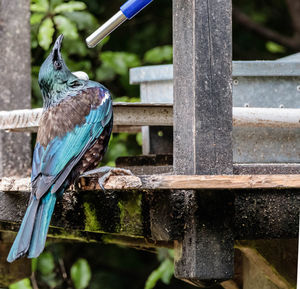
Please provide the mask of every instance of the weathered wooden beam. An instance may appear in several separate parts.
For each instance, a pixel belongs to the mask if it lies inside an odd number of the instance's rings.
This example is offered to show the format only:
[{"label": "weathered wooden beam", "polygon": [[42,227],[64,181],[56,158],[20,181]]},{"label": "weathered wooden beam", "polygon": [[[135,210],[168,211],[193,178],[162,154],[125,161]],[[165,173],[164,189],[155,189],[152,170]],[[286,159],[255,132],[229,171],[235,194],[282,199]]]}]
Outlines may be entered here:
[{"label": "weathered wooden beam", "polygon": [[[52,222],[47,235],[50,241],[59,241],[64,242],[64,241],[97,243],[104,244],[114,244],[134,248],[140,250],[146,250],[153,249],[153,252],[155,252],[155,248],[166,248],[173,249],[173,242],[155,241],[143,236],[131,234],[127,233],[126,231],[121,234],[119,232],[115,232],[109,233],[101,231],[86,231],[85,229],[81,230],[73,223],[72,224],[73,226],[66,229],[59,224],[59,227],[57,227],[57,223],[54,219]],[[18,232],[19,228],[19,220],[17,223],[9,221],[0,221],[0,232],[7,234],[13,235]],[[11,238],[8,248],[9,250],[14,239],[15,238]],[[2,255],[6,259],[8,251]],[[28,261],[28,266],[30,263]],[[67,224],[70,226],[70,223]]]},{"label": "weathered wooden beam", "polygon": [[[106,182],[104,186],[106,190],[162,190],[172,190],[176,189],[189,190],[189,189],[198,190],[251,189],[279,189],[283,188],[296,189],[300,188],[300,179],[299,175],[287,175],[279,174],[277,175],[161,175],[139,176],[111,176]],[[0,179],[0,191],[17,191],[30,192],[30,178],[21,178],[5,177]],[[79,186],[82,191],[100,190],[100,186],[97,182],[97,178],[93,177],[80,178]]]},{"label": "weathered wooden beam", "polygon": [[[233,174],[232,125],[232,89],[231,85],[232,43],[231,0],[173,0],[173,6],[174,92],[174,173],[183,175],[200,174],[208,175],[217,174]],[[196,191],[181,191],[185,198],[186,223],[182,239],[175,243],[175,276],[198,285],[229,279],[233,276],[233,234],[231,226],[233,197],[230,193],[218,195],[215,191],[205,191],[199,198]]]},{"label": "weathered wooden beam", "polygon": [[[28,0],[21,0],[16,2],[8,0],[1,0],[0,3],[0,67],[0,103],[1,110],[11,110],[22,109],[31,107],[31,58],[30,51],[31,47],[30,40],[30,12]],[[29,174],[31,152],[30,135],[27,133],[16,135],[8,135],[0,131],[0,176],[27,175]]]},{"label": "weathered wooden beam", "polygon": [[[155,175],[153,176],[136,177],[134,176],[112,176],[106,183],[105,188],[109,190],[140,189],[156,190],[171,189],[244,189],[267,188],[300,188],[300,180],[299,175],[220,175],[193,175],[189,176],[183,175]],[[98,190],[98,183],[97,188]]]},{"label": "weathered wooden beam", "polygon": [[[297,281],[297,248],[298,242],[297,238],[291,239],[284,238],[284,239],[259,240],[237,241],[236,244],[236,249],[243,253],[243,249],[248,249],[253,250],[252,253],[255,253],[265,259],[269,265],[269,269],[271,269],[279,278],[284,280],[292,286],[289,288],[295,288]],[[276,279],[269,278],[268,274],[264,274],[264,268],[261,268],[255,264],[251,264],[256,267],[253,271],[256,273],[251,276],[251,272],[244,272],[244,274],[248,274],[247,278],[250,278],[253,282],[260,275],[260,277],[266,277],[267,281],[275,281],[275,289],[277,284]],[[243,259],[247,258],[247,252],[245,252]],[[249,284],[247,288],[251,288],[251,284]],[[264,288],[264,286],[259,286],[260,288]]]},{"label": "weathered wooden beam", "polygon": [[[288,289],[295,288],[296,279],[292,280],[294,284],[289,283],[280,272],[279,273],[271,262],[265,258],[260,253],[256,248],[239,244],[235,245],[243,254],[243,280],[244,286],[242,287],[246,289],[259,288],[284,289]],[[275,249],[274,254],[278,253]],[[296,250],[294,250],[294,254],[296,255]],[[296,241],[295,243],[295,249],[296,247]]]},{"label": "weathered wooden beam", "polygon": [[[0,104],[1,110],[11,110],[31,108],[31,52],[30,29],[30,1],[26,0],[11,1],[9,0],[0,0]],[[0,130],[0,177],[17,175],[26,177],[30,175],[31,153],[31,137],[29,133],[13,134],[8,134]],[[6,257],[11,246],[12,240],[6,233],[0,233],[0,288],[7,288],[10,284],[26,277],[31,274],[31,262],[28,260],[19,260],[13,264],[6,263]]]},{"label": "weathered wooden beam", "polygon": [[[139,132],[141,126],[147,125],[160,126],[173,126],[173,108],[172,104],[146,103],[114,103],[115,121],[114,131],[117,131]],[[233,125],[239,127],[263,127],[300,128],[300,109],[261,108],[233,107]],[[0,111],[0,130],[21,131],[35,132],[37,130],[42,111],[42,109],[26,109],[22,110]]]},{"label": "weathered wooden beam", "polygon": [[[117,241],[124,237],[141,238],[141,243],[156,241],[163,242],[172,242],[181,238],[181,234],[189,217],[189,213],[184,207],[185,202],[179,190],[175,195],[173,190],[147,190],[134,186],[134,190],[125,191],[121,190],[104,193],[100,190],[90,190],[95,180],[87,178],[82,179],[80,191],[68,190],[56,206],[50,233],[51,237],[88,241],[103,241],[99,234],[106,236],[114,233]],[[297,238],[298,230],[300,200],[299,189],[281,189],[255,189],[249,190],[239,189],[233,190],[235,201],[232,205],[235,213],[232,222],[235,240],[282,238]],[[27,186],[17,186],[12,185],[1,187],[7,192],[0,192],[0,230],[11,231],[16,231],[24,215],[29,196],[29,179],[26,180]],[[207,197],[211,190],[199,190],[194,194],[196,198],[206,206],[214,201]],[[221,200],[231,194],[232,190],[216,190],[217,199],[215,205]],[[199,222],[205,222],[208,218],[205,213],[208,209],[202,210],[203,214],[199,214],[198,218]],[[157,243],[157,246],[170,246],[167,244]],[[162,218],[165,222],[158,222]],[[21,190],[28,192],[17,192]]]},{"label": "weathered wooden beam", "polygon": [[231,39],[231,1],[227,0],[216,1],[190,0],[173,0],[173,6],[174,72],[174,171],[179,174],[205,174],[232,173],[232,139],[231,135],[232,127],[232,121],[231,52],[232,48]]},{"label": "weathered wooden beam", "polygon": [[297,288],[299,288],[300,286],[300,213],[299,216],[299,223],[298,227],[299,225],[298,234],[298,258],[297,263],[298,261],[297,268]]},{"label": "weathered wooden beam", "polygon": [[237,285],[233,280],[227,280],[229,281],[225,281],[221,283],[221,286],[225,289],[240,289]]}]

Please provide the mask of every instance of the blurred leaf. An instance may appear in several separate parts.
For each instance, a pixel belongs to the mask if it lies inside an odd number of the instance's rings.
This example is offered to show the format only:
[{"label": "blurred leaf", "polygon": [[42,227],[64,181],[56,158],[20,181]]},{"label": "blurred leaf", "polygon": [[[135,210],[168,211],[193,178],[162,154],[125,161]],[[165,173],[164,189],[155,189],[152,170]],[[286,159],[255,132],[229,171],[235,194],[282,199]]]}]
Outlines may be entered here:
[{"label": "blurred leaf", "polygon": [[53,11],[54,11],[54,8],[59,5],[63,3],[64,0],[51,0],[50,3],[50,10]]},{"label": "blurred leaf", "polygon": [[29,278],[25,278],[27,279],[24,279],[18,282],[14,283],[9,286],[9,289],[32,289],[31,284]]},{"label": "blurred leaf", "polygon": [[68,12],[64,13],[65,16],[72,21],[75,22],[78,27],[79,30],[87,30],[89,31],[90,29],[94,30],[98,25],[97,19],[90,13],[86,11],[76,11],[72,12]]},{"label": "blurred leaf", "polygon": [[104,51],[106,52],[102,52],[100,56],[100,60],[106,65],[110,67],[117,73],[121,75],[123,75],[128,74],[128,70],[129,68],[141,65],[141,62],[139,58],[136,54],[125,52],[120,52]]},{"label": "blurred leaf", "polygon": [[155,287],[156,284],[160,279],[163,283],[168,284],[169,284],[172,277],[174,273],[174,266],[173,261],[168,258],[161,263],[159,267],[150,274],[145,284],[145,285],[144,289],[151,289]]},{"label": "blurred leaf", "polygon": [[36,272],[37,268],[37,258],[33,258],[32,260],[31,258],[31,268],[32,272]]},{"label": "blurred leaf", "polygon": [[158,64],[159,63],[167,62],[171,62],[173,57],[173,50],[172,46],[168,45],[164,46],[156,47],[146,52],[144,56],[144,61],[148,63]]},{"label": "blurred leaf", "polygon": [[31,1],[33,2],[30,7],[30,10],[33,12],[47,12],[49,8],[49,1],[47,0],[34,0],[36,1]]},{"label": "blurred leaf", "polygon": [[136,139],[137,142],[141,147],[143,143],[142,134],[140,131],[138,134],[137,132]]},{"label": "blurred leaf", "polygon": [[41,24],[38,33],[38,42],[41,47],[45,50],[48,50],[52,42],[52,38],[54,33],[55,32],[53,23],[51,19],[50,18],[46,18]]},{"label": "blurred leaf", "polygon": [[88,53],[88,49],[86,45],[83,41],[78,41],[78,39],[74,39],[66,38],[65,37],[63,45],[64,49],[67,53],[67,57],[66,59],[70,58],[71,54],[72,55],[78,56],[76,58],[79,56],[85,57]]},{"label": "blurred leaf", "polygon": [[157,251],[157,257],[160,262],[162,262],[167,258],[172,258],[174,257],[173,250],[164,248],[159,248],[155,251]]},{"label": "blurred leaf", "polygon": [[76,25],[74,23],[64,16],[59,15],[54,17],[54,21],[60,33],[64,34],[65,37],[68,37],[72,39],[77,39],[78,37],[78,33]]},{"label": "blurred leaf", "polygon": [[116,165],[115,161],[110,161],[104,165],[111,167],[115,167]]},{"label": "blurred leaf", "polygon": [[37,270],[43,275],[48,275],[54,271],[55,265],[53,255],[49,252],[45,252],[40,255],[37,260]]},{"label": "blurred leaf", "polygon": [[118,136],[118,141],[123,141],[124,142],[125,141],[126,142],[128,138],[128,133],[119,133]]},{"label": "blurred leaf", "polygon": [[124,143],[114,142],[114,144],[112,144],[108,153],[110,155],[110,159],[114,161],[115,161],[117,157],[124,156],[128,155],[127,148],[125,144]]},{"label": "blurred leaf", "polygon": [[38,24],[41,22],[44,16],[44,14],[40,13],[32,13],[30,19],[30,23],[31,25]]},{"label": "blurred leaf", "polygon": [[114,102],[140,102],[140,98],[135,97],[121,96],[123,97],[118,97],[114,98]]},{"label": "blurred leaf", "polygon": [[58,286],[58,285],[62,283],[62,280],[58,279],[55,272],[52,272],[46,275],[42,275],[41,278],[43,281],[44,282],[48,285],[48,287],[52,289],[53,287],[53,289]]},{"label": "blurred leaf", "polygon": [[38,42],[37,39],[36,34],[33,28],[31,27],[30,35],[31,37],[31,48],[36,48],[38,46]]},{"label": "blurred leaf", "polygon": [[38,76],[40,67],[38,66],[32,66],[32,87],[32,93],[33,91],[32,100],[32,108],[35,108],[42,107],[43,103],[42,102],[42,98],[38,82]]},{"label": "blurred leaf", "polygon": [[115,73],[114,69],[107,64],[108,63],[103,63],[98,69],[97,67],[96,73],[96,77],[97,81],[106,81],[113,80],[116,74]]},{"label": "blurred leaf", "polygon": [[285,47],[282,46],[274,42],[270,41],[269,40],[266,44],[266,48],[269,52],[274,53],[284,53],[286,51]]},{"label": "blurred leaf", "polygon": [[75,289],[82,289],[86,288],[89,284],[91,277],[91,272],[90,267],[88,263],[85,259],[80,258],[72,265],[71,270],[71,278],[75,287]]},{"label": "blurred leaf", "polygon": [[253,11],[251,14],[251,19],[256,22],[264,24],[262,23],[265,23],[267,20],[267,15],[263,12]]},{"label": "blurred leaf", "polygon": [[76,1],[68,1],[70,2],[63,3],[59,5],[57,5],[54,9],[54,13],[56,13],[69,12],[85,10],[87,6],[86,5],[84,2]]},{"label": "blurred leaf", "polygon": [[167,259],[160,265],[162,266],[161,268],[162,274],[161,279],[164,284],[170,284],[170,282],[174,274],[174,265],[173,260]]},{"label": "blurred leaf", "polygon": [[[82,71],[86,72],[89,76],[89,78],[93,78],[91,77],[92,75],[91,66],[91,62],[87,60],[85,61],[74,61],[71,59],[69,59],[65,57],[63,58],[67,60],[66,61],[67,65],[71,71]],[[63,55],[64,57],[64,52]]]}]

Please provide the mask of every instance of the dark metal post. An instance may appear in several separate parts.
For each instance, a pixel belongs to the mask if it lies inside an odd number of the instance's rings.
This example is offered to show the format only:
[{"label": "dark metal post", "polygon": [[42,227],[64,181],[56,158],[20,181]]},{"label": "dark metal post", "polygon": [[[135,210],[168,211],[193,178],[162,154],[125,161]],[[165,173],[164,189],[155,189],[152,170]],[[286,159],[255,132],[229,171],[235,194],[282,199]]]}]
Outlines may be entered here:
[{"label": "dark metal post", "polygon": [[[231,0],[173,0],[174,87],[174,170],[176,174],[232,174],[233,170],[232,159],[232,90],[231,83],[232,39]],[[182,240],[175,242],[175,274],[178,278],[187,280],[198,285],[215,280],[219,281],[230,278],[233,274],[233,234],[231,229],[233,196],[227,193],[207,191],[203,192],[185,191],[185,204],[186,224]]]}]

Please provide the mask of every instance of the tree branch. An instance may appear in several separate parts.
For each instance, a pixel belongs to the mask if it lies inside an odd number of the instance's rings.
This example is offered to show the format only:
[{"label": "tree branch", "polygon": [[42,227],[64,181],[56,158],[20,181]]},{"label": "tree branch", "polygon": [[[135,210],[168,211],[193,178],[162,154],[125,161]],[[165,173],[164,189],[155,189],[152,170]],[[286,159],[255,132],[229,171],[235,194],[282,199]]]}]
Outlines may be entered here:
[{"label": "tree branch", "polygon": [[[294,37],[300,37],[300,1],[298,0],[286,0],[287,5],[291,18],[294,30],[295,30]],[[298,41],[300,41],[299,38]]]},{"label": "tree branch", "polygon": [[[237,8],[233,8],[233,17],[238,23],[242,25],[248,29],[253,31],[262,36],[266,38],[282,45],[288,48],[298,51],[300,48],[300,38],[298,37],[287,37],[279,33],[261,25],[253,20]],[[298,13],[296,17],[300,17]],[[293,2],[293,0],[286,0],[289,1]]]}]

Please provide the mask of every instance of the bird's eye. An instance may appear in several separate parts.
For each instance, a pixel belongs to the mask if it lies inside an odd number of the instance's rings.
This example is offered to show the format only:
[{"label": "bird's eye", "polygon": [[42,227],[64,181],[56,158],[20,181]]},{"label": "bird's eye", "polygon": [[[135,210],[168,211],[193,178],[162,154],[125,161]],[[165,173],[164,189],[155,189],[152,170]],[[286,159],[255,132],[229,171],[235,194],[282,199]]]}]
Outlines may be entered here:
[{"label": "bird's eye", "polygon": [[82,86],[82,84],[78,81],[73,81],[71,84],[72,89],[73,88],[76,88]]},{"label": "bird's eye", "polygon": [[60,62],[58,61],[54,61],[54,67],[56,70],[60,70],[62,66]]}]

